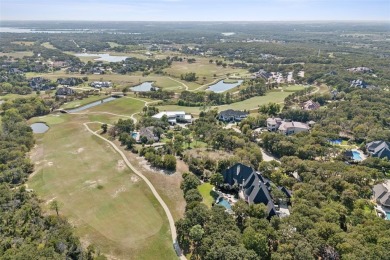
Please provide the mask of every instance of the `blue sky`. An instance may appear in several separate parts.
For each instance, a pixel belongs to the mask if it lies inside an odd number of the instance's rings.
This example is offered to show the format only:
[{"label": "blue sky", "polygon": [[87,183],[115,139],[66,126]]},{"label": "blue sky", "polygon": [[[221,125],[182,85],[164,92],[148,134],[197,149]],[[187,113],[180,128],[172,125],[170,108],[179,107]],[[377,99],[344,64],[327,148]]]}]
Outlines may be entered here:
[{"label": "blue sky", "polygon": [[390,0],[105,0],[0,0],[0,20],[85,20],[130,21],[267,21],[322,20],[385,20],[390,21]]}]

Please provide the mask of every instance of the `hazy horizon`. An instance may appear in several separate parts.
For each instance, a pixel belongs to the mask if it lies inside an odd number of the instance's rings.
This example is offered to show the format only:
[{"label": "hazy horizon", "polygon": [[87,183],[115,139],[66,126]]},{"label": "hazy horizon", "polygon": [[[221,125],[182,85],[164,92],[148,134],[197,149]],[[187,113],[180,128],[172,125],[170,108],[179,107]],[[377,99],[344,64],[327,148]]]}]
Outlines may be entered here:
[{"label": "hazy horizon", "polygon": [[0,5],[0,21],[97,21],[128,22],[132,21],[167,22],[269,22],[340,21],[390,21],[390,1],[386,0],[307,0],[243,0],[239,1],[227,0],[130,0],[113,0],[108,3],[101,0],[87,0],[83,1],[69,0],[58,0],[54,1],[46,0],[37,0],[33,2],[25,0],[1,0]]}]

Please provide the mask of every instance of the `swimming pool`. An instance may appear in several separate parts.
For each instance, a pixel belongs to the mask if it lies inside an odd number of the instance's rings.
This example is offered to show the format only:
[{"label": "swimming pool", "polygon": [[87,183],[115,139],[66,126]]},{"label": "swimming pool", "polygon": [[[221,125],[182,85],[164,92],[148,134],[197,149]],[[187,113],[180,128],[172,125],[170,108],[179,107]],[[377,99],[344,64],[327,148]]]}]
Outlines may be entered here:
[{"label": "swimming pool", "polygon": [[225,207],[226,209],[231,210],[231,206],[227,200],[223,198],[221,200],[220,198],[218,202],[217,203],[217,204]]},{"label": "swimming pool", "polygon": [[138,133],[134,132],[130,135],[135,139],[136,139],[138,135]]},{"label": "swimming pool", "polygon": [[342,140],[338,139],[334,139],[336,140],[329,140],[330,143],[334,145],[341,145],[342,144]]},{"label": "swimming pool", "polygon": [[386,216],[387,214],[386,219],[389,220],[390,220],[390,212],[386,212]]},{"label": "swimming pool", "polygon": [[362,161],[362,158],[359,152],[355,150],[352,150],[353,158],[353,160],[358,161]]}]

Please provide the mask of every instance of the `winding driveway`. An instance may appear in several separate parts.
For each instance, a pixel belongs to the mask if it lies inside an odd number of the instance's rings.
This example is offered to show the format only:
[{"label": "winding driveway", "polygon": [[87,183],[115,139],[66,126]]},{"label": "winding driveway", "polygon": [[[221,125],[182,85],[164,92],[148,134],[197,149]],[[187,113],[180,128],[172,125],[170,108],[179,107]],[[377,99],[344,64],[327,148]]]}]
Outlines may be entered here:
[{"label": "winding driveway", "polygon": [[[103,140],[108,143],[113,147],[115,151],[119,153],[126,164],[131,170],[141,178],[143,179],[150,189],[164,210],[168,220],[171,232],[172,243],[176,243],[177,233],[174,220],[172,215],[168,207],[165,203],[152,184],[144,175],[133,166],[122,151],[112,142],[100,135],[96,133],[88,127],[88,124],[93,123],[101,123],[99,122],[86,122],[88,123],[83,123],[84,127],[92,134]],[[183,254],[179,258],[182,260],[186,260],[186,258]]]}]

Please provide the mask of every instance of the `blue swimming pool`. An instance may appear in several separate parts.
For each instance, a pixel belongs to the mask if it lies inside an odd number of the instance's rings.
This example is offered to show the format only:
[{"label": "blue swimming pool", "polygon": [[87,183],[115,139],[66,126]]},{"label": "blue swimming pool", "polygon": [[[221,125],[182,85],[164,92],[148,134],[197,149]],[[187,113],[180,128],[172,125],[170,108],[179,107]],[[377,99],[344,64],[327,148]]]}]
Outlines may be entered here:
[{"label": "blue swimming pool", "polygon": [[353,156],[353,160],[358,161],[362,161],[362,158],[359,152],[354,150],[352,152]]},{"label": "blue swimming pool", "polygon": [[342,144],[342,140],[338,139],[334,139],[336,140],[329,140],[330,143],[334,145],[341,145]]},{"label": "blue swimming pool", "polygon": [[222,198],[223,199],[219,199],[219,202],[218,200],[217,204],[225,207],[226,209],[231,210],[231,206],[227,200]]},{"label": "blue swimming pool", "polygon": [[386,212],[387,217],[385,218],[388,220],[390,220],[390,212]]},{"label": "blue swimming pool", "polygon": [[134,132],[130,135],[135,139],[136,139],[138,135],[138,133]]}]

